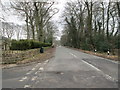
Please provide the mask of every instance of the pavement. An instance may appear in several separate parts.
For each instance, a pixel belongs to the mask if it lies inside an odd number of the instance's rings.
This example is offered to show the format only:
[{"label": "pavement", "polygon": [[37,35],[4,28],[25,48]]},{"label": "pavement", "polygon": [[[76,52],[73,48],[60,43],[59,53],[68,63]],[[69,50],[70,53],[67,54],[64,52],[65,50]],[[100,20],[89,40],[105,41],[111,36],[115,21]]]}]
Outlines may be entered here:
[{"label": "pavement", "polygon": [[2,72],[2,88],[118,88],[118,62],[107,59],[100,57],[88,54],[60,46],[58,47],[56,47],[55,55],[56,56],[52,58],[45,61],[41,63],[35,63],[25,66],[9,68],[10,69],[3,69]]}]

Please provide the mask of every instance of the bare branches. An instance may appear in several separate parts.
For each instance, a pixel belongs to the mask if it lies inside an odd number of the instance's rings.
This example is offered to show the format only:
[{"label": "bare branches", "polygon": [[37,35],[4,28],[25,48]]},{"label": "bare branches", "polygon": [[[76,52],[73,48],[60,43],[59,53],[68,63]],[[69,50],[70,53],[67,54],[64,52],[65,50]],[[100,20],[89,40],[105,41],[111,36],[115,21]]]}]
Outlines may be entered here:
[{"label": "bare branches", "polygon": [[[76,36],[78,37],[77,44],[78,48],[86,48],[86,46],[88,50],[92,50],[96,48],[100,50],[100,48],[104,47],[108,49],[103,49],[105,51],[110,48],[113,49],[114,49],[115,45],[115,41],[112,40],[116,40],[114,39],[118,38],[118,31],[120,27],[120,24],[118,28],[118,25],[120,20],[117,20],[119,15],[118,15],[120,10],[119,9],[120,4],[113,2],[89,2],[86,0],[85,0],[82,2],[79,0],[75,1],[77,2],[68,2],[65,7],[64,16],[66,24],[67,23],[64,27],[64,31],[65,30],[62,38],[60,39],[63,40],[64,45],[73,46],[71,47],[76,47],[75,44],[72,43],[72,41]],[[75,25],[77,33],[71,33],[72,31],[71,26],[72,26]],[[72,16],[74,18],[76,22],[74,23],[70,21],[71,19]],[[104,45],[102,47],[103,42],[104,43],[108,45],[108,47]],[[74,28],[73,31],[75,30]]]},{"label": "bare branches", "polygon": [[[17,2],[19,3],[14,3],[10,4],[12,5],[12,9],[13,7],[16,11],[20,11],[23,12],[26,19],[25,22],[26,20],[27,32],[27,36],[29,40],[30,38],[31,35],[33,37],[31,38],[35,40],[36,34],[37,36],[37,40],[41,41],[41,42],[45,41],[43,39],[45,38],[43,36],[44,32],[44,28],[53,16],[57,13],[58,13],[59,10],[55,8],[51,7],[54,5],[54,2],[47,4],[48,3],[36,2]],[[32,35],[29,34],[31,34],[31,33],[32,31]]]}]

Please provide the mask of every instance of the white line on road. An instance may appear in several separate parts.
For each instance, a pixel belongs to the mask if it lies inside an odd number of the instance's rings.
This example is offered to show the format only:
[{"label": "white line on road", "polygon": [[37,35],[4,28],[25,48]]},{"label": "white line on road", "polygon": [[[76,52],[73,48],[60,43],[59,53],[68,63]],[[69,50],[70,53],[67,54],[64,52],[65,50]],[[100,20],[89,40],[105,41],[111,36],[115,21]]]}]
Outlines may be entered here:
[{"label": "white line on road", "polygon": [[[100,70],[94,66],[83,60],[81,61],[87,64],[98,71],[102,71]],[[70,54],[76,58],[77,58],[77,56],[71,53]]]},{"label": "white line on road", "polygon": [[72,55],[74,54],[70,53],[68,53]]},{"label": "white line on road", "polygon": [[71,53],[70,54],[76,58],[77,58],[77,56]]},{"label": "white line on road", "polygon": [[27,76],[26,76],[22,78],[23,80],[27,79]]},{"label": "white line on road", "polygon": [[32,71],[30,71],[25,74],[28,75],[32,73]]},{"label": "white line on road", "polygon": [[105,78],[111,81],[116,82],[119,80],[116,80],[112,77],[109,75],[108,75],[101,71],[101,72]]},{"label": "white line on road", "polygon": [[36,75],[38,72],[35,72]]},{"label": "white line on road", "polygon": [[25,85],[24,88],[29,88],[31,86],[29,85]]},{"label": "white line on road", "polygon": [[33,81],[37,79],[37,76],[35,76],[30,80]]},{"label": "white line on road", "polygon": [[19,79],[20,82],[25,81],[21,79],[20,81]]},{"label": "white line on road", "polygon": [[75,58],[78,58],[76,57],[78,56],[74,55]]},{"label": "white line on road", "polygon": [[32,74],[29,72],[27,73],[25,74],[27,75]]},{"label": "white line on road", "polygon": [[21,82],[25,80],[26,78],[27,80],[27,76],[24,77],[20,80],[18,81],[22,81]]},{"label": "white line on road", "polygon": [[50,62],[48,61],[50,60],[47,60],[43,62],[47,63]]},{"label": "white line on road", "polygon": [[35,68],[31,69],[34,70],[35,70]]},{"label": "white line on road", "polygon": [[87,62],[83,60],[81,61],[83,62],[90,66],[98,71],[102,71],[101,70],[91,64],[90,64]]},{"label": "white line on road", "polygon": [[42,67],[40,68],[38,69],[42,71],[45,69]]},{"label": "white line on road", "polygon": [[91,64],[90,64],[87,62],[83,60],[81,61],[87,64],[93,68],[98,71],[107,79],[114,82],[115,80],[115,82],[119,80],[116,80],[112,77],[111,76],[106,74],[102,71],[96,67]]},{"label": "white line on road", "polygon": [[[116,80],[112,77],[111,76],[106,74],[102,71],[96,67],[89,63],[83,60],[81,61],[83,62],[90,66],[101,73],[105,78],[109,80],[114,82],[115,81],[119,81],[117,80]],[[70,54],[76,58],[77,58],[77,56],[71,53]]]}]

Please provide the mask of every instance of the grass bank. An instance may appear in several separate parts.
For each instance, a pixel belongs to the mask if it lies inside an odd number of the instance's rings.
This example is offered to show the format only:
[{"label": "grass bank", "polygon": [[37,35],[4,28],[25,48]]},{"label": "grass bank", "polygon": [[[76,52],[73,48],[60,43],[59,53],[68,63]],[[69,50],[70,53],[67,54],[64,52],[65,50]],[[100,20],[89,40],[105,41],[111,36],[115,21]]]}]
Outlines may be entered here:
[{"label": "grass bank", "polygon": [[110,52],[109,56],[106,51],[106,53],[104,52],[96,52],[90,51],[79,49],[68,47],[67,48],[75,49],[73,50],[81,51],[81,52],[89,54],[94,55],[105,58],[110,59],[116,61],[120,60],[119,59],[118,54],[116,55],[112,55]]},{"label": "grass bank", "polygon": [[[44,53],[40,53],[39,50],[41,49],[34,49],[30,50],[20,51],[19,52],[20,53],[16,53],[16,56],[21,55],[22,55],[26,54],[27,56],[26,57],[22,57],[20,61],[17,57],[16,59],[17,60],[15,60],[11,58],[10,60],[5,61],[3,61],[7,63],[2,64],[3,69],[5,67],[10,67],[23,64],[28,64],[32,62],[41,62],[45,60],[53,57],[54,55],[55,48],[47,47],[44,48]],[[14,52],[13,55],[14,57],[15,55],[15,52],[18,52],[18,51],[12,51]],[[9,54],[8,56],[10,56]],[[28,54],[30,55],[27,55]]]}]

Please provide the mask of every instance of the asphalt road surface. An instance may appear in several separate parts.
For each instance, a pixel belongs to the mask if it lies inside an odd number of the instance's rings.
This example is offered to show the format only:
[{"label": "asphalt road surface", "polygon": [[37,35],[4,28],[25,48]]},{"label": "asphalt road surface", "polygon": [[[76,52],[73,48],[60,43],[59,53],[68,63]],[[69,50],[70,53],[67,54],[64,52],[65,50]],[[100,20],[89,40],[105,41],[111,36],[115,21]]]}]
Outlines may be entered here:
[{"label": "asphalt road surface", "polygon": [[2,74],[2,84],[3,88],[118,88],[118,64],[117,62],[106,59],[92,55],[87,54],[60,46],[56,48],[55,57],[45,61],[46,62],[40,63],[36,63],[25,66],[11,68],[7,69],[3,69]]}]

